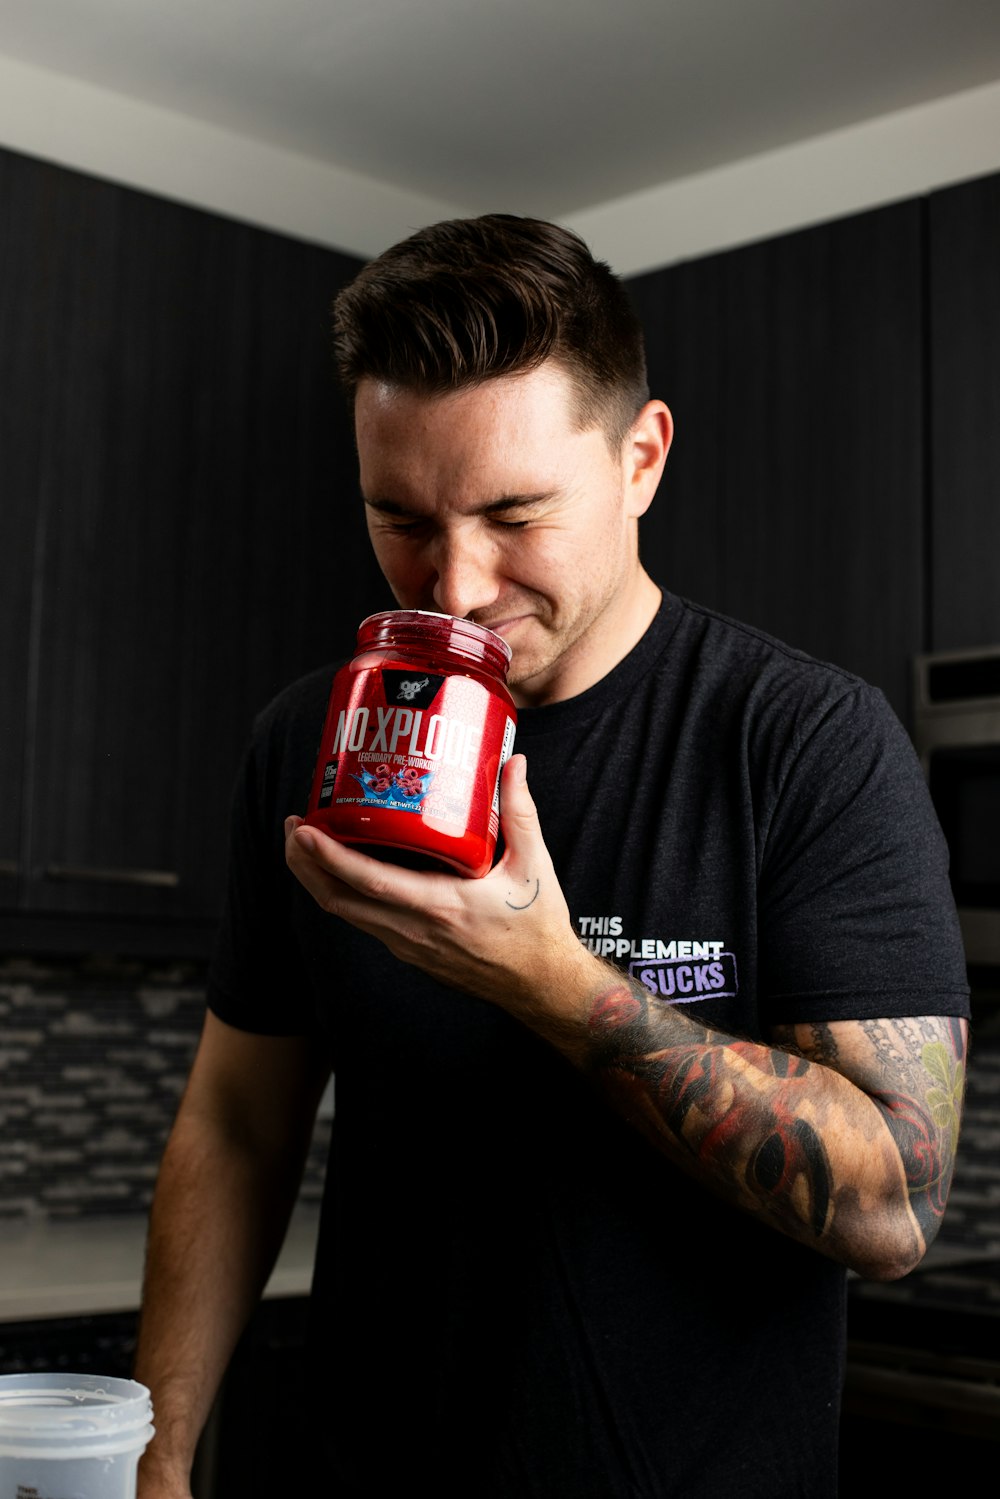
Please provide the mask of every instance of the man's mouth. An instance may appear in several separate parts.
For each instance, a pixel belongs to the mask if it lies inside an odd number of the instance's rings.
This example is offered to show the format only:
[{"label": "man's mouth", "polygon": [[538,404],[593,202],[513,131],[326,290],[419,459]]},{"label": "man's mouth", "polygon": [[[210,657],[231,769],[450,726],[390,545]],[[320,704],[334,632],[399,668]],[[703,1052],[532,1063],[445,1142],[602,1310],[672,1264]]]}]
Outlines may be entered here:
[{"label": "man's mouth", "polygon": [[500,617],[494,620],[475,619],[477,623],[499,635],[505,637],[508,632],[527,619],[528,615],[523,614]]}]

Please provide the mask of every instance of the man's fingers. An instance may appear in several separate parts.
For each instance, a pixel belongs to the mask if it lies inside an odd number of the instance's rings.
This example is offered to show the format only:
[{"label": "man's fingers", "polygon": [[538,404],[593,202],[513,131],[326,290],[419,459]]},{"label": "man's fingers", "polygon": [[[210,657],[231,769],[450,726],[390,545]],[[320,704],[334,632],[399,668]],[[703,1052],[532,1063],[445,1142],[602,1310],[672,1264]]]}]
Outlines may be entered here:
[{"label": "man's fingers", "polygon": [[286,859],[295,875],[315,894],[317,877],[320,881],[334,880],[344,893],[354,892],[381,905],[424,909],[432,897],[443,896],[449,877],[428,872],[413,871],[372,857],[358,849],[339,842],[315,827],[290,818],[287,822]]}]

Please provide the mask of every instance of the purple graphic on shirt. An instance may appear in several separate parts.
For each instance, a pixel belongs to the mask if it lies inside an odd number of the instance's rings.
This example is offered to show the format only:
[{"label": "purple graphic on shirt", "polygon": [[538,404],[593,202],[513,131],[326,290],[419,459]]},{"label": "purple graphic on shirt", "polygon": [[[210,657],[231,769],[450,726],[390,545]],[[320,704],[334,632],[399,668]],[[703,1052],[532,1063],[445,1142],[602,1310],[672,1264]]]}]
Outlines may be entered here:
[{"label": "purple graphic on shirt", "polygon": [[629,966],[630,975],[640,980],[654,997],[671,1004],[686,1004],[714,998],[733,997],[738,991],[735,954],[723,952],[716,957],[708,960],[688,958],[677,960],[659,960],[632,962]]}]

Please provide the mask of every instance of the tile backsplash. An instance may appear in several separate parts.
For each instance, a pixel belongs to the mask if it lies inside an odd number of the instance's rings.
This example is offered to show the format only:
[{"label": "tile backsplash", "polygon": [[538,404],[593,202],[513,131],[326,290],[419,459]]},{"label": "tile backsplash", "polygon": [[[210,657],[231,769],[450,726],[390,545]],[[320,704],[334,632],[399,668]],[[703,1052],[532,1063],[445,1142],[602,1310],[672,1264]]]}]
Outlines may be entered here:
[{"label": "tile backsplash", "polygon": [[[43,1215],[55,1218],[147,1211],[162,1152],[188,1073],[204,1016],[205,964],[159,963],[91,957],[81,959],[0,957],[0,1218]],[[330,1123],[321,1118],[317,1124],[302,1191],[304,1200],[318,1200],[321,1193]]]},{"label": "tile backsplash", "polygon": [[[0,1218],[41,1215],[62,1218],[91,1214],[147,1212],[164,1144],[185,1082],[204,1014],[205,964],[102,959],[16,958],[0,958]],[[977,1005],[964,1128],[949,1208],[938,1242],[940,1249],[1000,1255],[1000,995],[989,994]],[[319,1201],[331,1126],[320,1112],[302,1190],[303,1200]]]}]

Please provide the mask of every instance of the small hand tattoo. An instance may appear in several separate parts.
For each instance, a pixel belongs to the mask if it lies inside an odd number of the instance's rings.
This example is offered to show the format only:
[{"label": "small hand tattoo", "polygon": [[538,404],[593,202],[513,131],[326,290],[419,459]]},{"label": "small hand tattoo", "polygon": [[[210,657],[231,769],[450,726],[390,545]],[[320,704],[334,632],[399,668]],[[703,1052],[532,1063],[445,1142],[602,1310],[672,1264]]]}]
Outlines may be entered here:
[{"label": "small hand tattoo", "polygon": [[[505,903],[510,909],[517,911],[527,909],[536,899],[539,893],[540,887],[540,880],[536,878],[535,885],[535,889],[529,900],[523,904],[515,904],[508,899]],[[530,879],[526,879],[525,883],[530,885]]]}]

